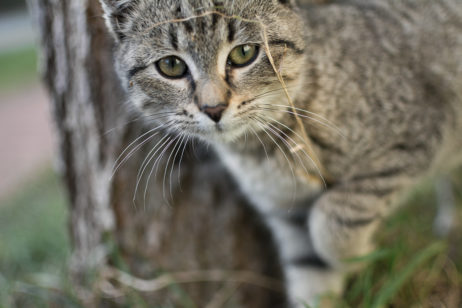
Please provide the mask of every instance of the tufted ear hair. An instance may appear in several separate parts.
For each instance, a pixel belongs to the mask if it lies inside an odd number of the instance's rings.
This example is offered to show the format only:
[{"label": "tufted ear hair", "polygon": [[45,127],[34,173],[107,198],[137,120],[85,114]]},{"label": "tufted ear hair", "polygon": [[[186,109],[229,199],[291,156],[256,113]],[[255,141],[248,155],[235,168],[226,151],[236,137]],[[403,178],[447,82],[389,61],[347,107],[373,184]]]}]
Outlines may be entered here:
[{"label": "tufted ear hair", "polygon": [[118,42],[125,38],[125,27],[127,23],[127,19],[135,6],[137,1],[135,0],[100,0],[104,13],[104,17],[108,28],[110,32],[113,36]]}]

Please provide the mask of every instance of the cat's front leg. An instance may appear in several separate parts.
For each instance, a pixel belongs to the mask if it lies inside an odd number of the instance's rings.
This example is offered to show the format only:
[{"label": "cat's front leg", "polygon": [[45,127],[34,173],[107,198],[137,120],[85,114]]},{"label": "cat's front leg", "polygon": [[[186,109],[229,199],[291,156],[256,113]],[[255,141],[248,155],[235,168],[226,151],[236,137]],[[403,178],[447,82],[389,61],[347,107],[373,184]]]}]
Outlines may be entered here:
[{"label": "cat's front leg", "polygon": [[343,279],[344,273],[331,267],[317,255],[311,242],[306,223],[307,210],[298,213],[270,214],[266,215],[266,221],[272,232],[278,246],[285,279],[286,288],[290,307],[295,308],[304,308],[308,305],[314,307],[320,295],[333,292],[337,294],[341,292],[343,288]]},{"label": "cat's front leg", "polygon": [[347,268],[346,259],[360,256],[371,252],[373,246],[371,240],[373,234],[382,219],[391,210],[391,195],[384,196],[375,194],[375,189],[354,190],[347,187],[343,187],[326,193],[316,202],[311,211],[308,221],[309,230],[311,237],[312,243],[317,254],[330,266],[337,269],[343,269]]},{"label": "cat's front leg", "polygon": [[333,293],[340,296],[342,289],[342,279],[344,274],[353,269],[359,265],[346,261],[350,258],[361,256],[370,253],[373,248],[371,239],[381,221],[391,210],[396,193],[404,184],[403,178],[371,178],[359,180],[340,185],[324,193],[314,204],[307,220],[311,243],[314,253],[326,266],[316,272],[313,267],[306,267],[298,271],[295,275],[302,275],[304,270],[306,276],[317,283],[316,287],[310,290],[298,290],[295,296],[302,297],[305,291],[304,300],[311,305],[316,301],[315,297],[324,293]]}]

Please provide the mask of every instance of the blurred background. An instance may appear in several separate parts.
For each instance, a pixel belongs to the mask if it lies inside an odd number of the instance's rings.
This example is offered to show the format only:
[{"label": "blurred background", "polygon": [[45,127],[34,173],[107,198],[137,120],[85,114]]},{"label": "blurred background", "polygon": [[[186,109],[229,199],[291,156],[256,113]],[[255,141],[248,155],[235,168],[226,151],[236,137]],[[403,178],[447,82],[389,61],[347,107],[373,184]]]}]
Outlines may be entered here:
[{"label": "blurred background", "polygon": [[36,37],[24,0],[0,0],[0,7],[0,307],[36,307],[45,306],[51,295],[41,287],[46,286],[48,290],[59,287],[69,251],[67,232],[67,210],[63,192],[56,175],[53,171],[55,145],[53,141],[52,126],[47,94],[40,81],[37,71],[37,58]]}]

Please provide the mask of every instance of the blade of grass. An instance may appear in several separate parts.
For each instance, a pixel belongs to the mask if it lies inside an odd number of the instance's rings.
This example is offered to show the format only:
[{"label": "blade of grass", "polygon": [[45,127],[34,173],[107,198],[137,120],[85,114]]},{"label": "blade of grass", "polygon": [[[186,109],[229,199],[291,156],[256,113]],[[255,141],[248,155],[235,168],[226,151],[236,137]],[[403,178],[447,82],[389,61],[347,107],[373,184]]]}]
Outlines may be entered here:
[{"label": "blade of grass", "polygon": [[388,302],[397,292],[413,273],[423,264],[431,258],[439,253],[445,249],[446,245],[440,241],[429,246],[416,255],[403,270],[394,275],[385,286],[379,293],[376,299],[371,308],[377,308],[384,307]]},{"label": "blade of grass", "polygon": [[389,249],[380,249],[366,255],[346,259],[345,262],[350,263],[373,262],[384,259],[390,256],[391,253]]}]

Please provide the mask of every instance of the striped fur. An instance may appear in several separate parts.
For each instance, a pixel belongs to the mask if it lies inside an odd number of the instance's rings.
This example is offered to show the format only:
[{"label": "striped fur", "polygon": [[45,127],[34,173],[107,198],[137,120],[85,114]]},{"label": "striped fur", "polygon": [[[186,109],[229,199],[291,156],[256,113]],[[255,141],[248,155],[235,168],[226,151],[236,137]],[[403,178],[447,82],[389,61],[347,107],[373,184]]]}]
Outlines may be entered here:
[{"label": "striped fur", "polygon": [[[299,1],[298,7],[293,1],[259,0],[181,0],[142,0],[132,1],[102,0],[108,25],[117,41],[116,67],[135,111],[145,115],[165,113],[170,114],[152,121],[152,125],[164,123],[172,133],[182,133],[212,144],[245,193],[266,220],[280,249],[281,261],[285,269],[289,296],[294,307],[302,307],[303,302],[312,304],[317,296],[325,292],[341,292],[344,273],[349,270],[344,259],[368,253],[372,248],[370,239],[382,220],[395,208],[397,198],[425,175],[445,167],[442,163],[461,160],[452,158],[462,149],[462,139],[456,134],[462,127],[462,0],[367,0]],[[185,61],[189,70],[185,78],[170,80],[162,77],[156,69],[154,62],[172,54]],[[226,62],[233,47],[250,43],[259,45],[259,55],[253,63],[243,68],[232,68]],[[304,125],[303,129],[299,126],[272,65],[271,60],[284,80]],[[219,122],[213,121],[202,112],[204,106],[219,106],[227,106]],[[314,164],[315,158],[307,156],[302,144],[305,129],[323,168]],[[314,2],[329,2],[325,6]]]}]

